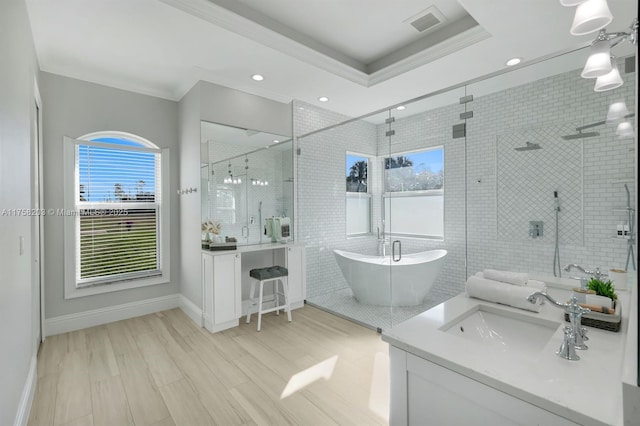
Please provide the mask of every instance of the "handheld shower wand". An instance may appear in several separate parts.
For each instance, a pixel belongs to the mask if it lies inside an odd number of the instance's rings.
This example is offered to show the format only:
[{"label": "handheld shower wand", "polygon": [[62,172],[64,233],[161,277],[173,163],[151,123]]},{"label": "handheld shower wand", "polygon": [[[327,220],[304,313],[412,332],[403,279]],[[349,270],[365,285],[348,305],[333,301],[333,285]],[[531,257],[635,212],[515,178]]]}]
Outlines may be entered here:
[{"label": "handheld shower wand", "polygon": [[555,244],[553,266],[553,272],[554,276],[561,277],[561,268],[559,250],[559,213],[561,209],[558,196],[558,192],[557,189],[554,193],[554,200],[555,222]]}]

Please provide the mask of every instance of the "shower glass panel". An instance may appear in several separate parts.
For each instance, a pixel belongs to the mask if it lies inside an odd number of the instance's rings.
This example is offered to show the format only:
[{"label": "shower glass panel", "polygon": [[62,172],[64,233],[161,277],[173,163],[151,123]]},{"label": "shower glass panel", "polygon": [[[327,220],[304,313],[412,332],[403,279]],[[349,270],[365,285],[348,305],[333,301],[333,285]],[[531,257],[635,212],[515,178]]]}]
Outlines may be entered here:
[{"label": "shower glass panel", "polygon": [[[624,83],[620,88],[604,92],[594,92],[594,80],[579,77],[588,53],[582,49],[468,85],[466,91],[475,97],[467,106],[474,114],[467,122],[468,161],[467,166],[467,276],[487,268],[525,272],[537,279],[564,279],[569,284],[577,284],[562,267],[574,262],[588,269],[634,269],[625,261],[635,241],[616,237],[617,225],[629,223],[627,204],[636,209],[635,135],[616,134],[619,124],[626,121],[636,130],[636,116],[607,121],[608,108],[612,103],[624,101],[631,114],[635,114],[636,72],[625,72],[625,57],[616,58]],[[628,201],[625,186],[630,190]]]},{"label": "shower glass panel", "polygon": [[465,235],[464,197],[465,193],[465,120],[459,116],[465,111],[465,105],[459,100],[466,95],[463,87],[403,104],[403,108],[390,110],[389,125],[379,132],[379,154],[383,171],[381,186],[381,209],[383,228],[391,243],[390,270],[390,323],[386,326],[393,326],[435,306],[445,300],[459,293],[457,283],[464,281]]},{"label": "shower glass panel", "polygon": [[[239,245],[270,243],[271,239],[264,235],[265,218],[286,216],[293,220],[293,141],[288,137],[201,121],[201,178],[202,222],[210,221],[220,224],[220,238],[234,237]],[[291,231],[288,240],[293,240],[294,235]]]},{"label": "shower glass panel", "polygon": [[[298,137],[297,174],[299,241],[305,244],[307,252],[307,302],[375,329],[388,327],[391,321],[390,315],[388,282],[390,278],[389,266],[382,263],[383,249],[389,257],[391,248],[383,246],[384,230],[381,221],[382,178],[381,137],[384,133],[385,120],[389,117],[389,111],[346,122]],[[298,113],[300,117],[297,126],[307,127],[304,114]],[[304,113],[308,113],[313,107],[305,104]],[[317,114],[326,114],[325,110],[318,109]]]}]

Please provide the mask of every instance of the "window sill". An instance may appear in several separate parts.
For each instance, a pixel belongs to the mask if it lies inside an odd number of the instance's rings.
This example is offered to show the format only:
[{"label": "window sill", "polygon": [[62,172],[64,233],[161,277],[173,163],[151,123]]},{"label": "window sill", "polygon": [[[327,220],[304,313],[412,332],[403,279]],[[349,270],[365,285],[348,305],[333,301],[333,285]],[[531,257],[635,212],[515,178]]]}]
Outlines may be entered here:
[{"label": "window sill", "polygon": [[103,284],[77,288],[73,282],[65,286],[65,292],[64,299],[70,299],[96,295],[131,289],[149,286],[169,283],[170,281],[168,276],[166,273],[162,275],[149,278],[143,278],[107,284]]}]

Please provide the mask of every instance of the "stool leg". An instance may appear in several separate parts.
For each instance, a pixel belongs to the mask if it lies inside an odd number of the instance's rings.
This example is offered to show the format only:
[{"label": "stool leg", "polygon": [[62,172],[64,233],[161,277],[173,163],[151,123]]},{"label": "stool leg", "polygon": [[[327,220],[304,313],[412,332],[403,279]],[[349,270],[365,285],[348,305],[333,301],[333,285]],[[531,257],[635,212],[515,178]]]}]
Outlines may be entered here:
[{"label": "stool leg", "polygon": [[259,286],[259,290],[258,311],[258,318],[257,331],[260,331],[261,329],[262,306],[263,304],[263,287],[264,281],[260,281]]},{"label": "stool leg", "polygon": [[[280,305],[280,296],[278,290],[278,280],[273,280],[273,291],[275,307],[279,307]],[[276,309],[276,315],[280,316],[279,315],[279,309]]]},{"label": "stool leg", "polygon": [[247,312],[246,323],[250,323],[250,319],[253,306],[255,303],[255,289],[256,281],[252,279],[251,284],[249,298],[250,303],[249,304]]},{"label": "stool leg", "polygon": [[285,303],[285,307],[287,315],[288,321],[289,322],[293,321],[292,320],[291,315],[291,310],[289,300],[288,279],[289,278],[285,276],[282,280]]}]

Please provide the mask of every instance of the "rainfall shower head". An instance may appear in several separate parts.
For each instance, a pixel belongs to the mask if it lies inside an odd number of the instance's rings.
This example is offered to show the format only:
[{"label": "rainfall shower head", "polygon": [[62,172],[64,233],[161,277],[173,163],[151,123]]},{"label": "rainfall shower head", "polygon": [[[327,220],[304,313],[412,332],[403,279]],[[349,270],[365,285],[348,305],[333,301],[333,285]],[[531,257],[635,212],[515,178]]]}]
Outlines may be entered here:
[{"label": "rainfall shower head", "polygon": [[568,135],[564,135],[563,134],[562,139],[566,140],[570,140],[586,138],[592,137],[601,135],[600,134],[600,133],[595,131],[593,132],[588,132],[584,133],[580,130],[578,130],[578,133]]},{"label": "rainfall shower head", "polygon": [[534,143],[527,141],[524,147],[521,147],[513,148],[517,151],[526,151],[542,149],[540,145],[538,143]]}]

